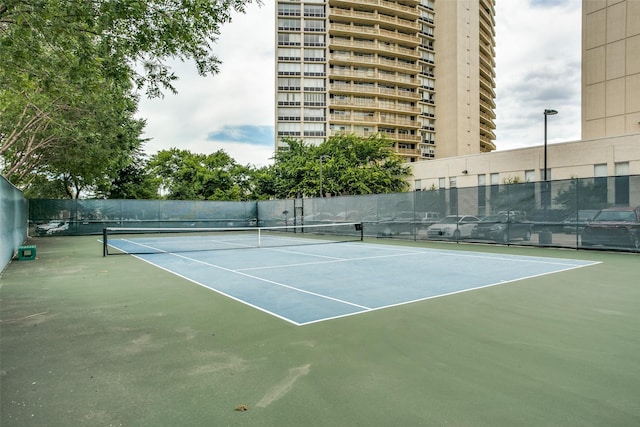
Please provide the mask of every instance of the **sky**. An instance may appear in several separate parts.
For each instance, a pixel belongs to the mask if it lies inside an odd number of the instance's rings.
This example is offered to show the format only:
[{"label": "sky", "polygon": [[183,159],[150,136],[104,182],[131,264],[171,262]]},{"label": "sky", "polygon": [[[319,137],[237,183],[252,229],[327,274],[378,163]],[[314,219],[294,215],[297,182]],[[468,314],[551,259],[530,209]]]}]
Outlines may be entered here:
[{"label": "sky", "polygon": [[[173,147],[206,154],[222,149],[240,164],[260,167],[271,164],[274,150],[275,26],[274,9],[276,0],[264,0],[262,6],[250,4],[245,14],[236,14],[231,23],[224,25],[213,51],[222,62],[219,74],[200,78],[193,63],[174,62],[172,66],[179,79],[176,84],[177,96],[167,92],[162,99],[141,98],[138,117],[147,120],[144,137],[151,140],[145,144],[145,152],[150,155]],[[498,151],[540,145],[544,142],[544,109],[556,109],[560,114],[548,117],[548,143],[580,140],[581,42],[581,0],[496,0],[496,144]]]}]

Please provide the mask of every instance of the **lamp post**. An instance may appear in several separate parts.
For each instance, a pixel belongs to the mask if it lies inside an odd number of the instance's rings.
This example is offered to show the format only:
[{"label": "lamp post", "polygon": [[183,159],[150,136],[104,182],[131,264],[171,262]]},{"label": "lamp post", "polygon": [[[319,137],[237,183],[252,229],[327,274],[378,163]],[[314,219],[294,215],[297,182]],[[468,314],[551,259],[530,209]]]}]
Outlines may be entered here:
[{"label": "lamp post", "polygon": [[323,160],[330,158],[330,156],[326,155],[321,155],[319,158],[319,167],[320,175],[319,177],[320,197],[324,197],[323,194],[323,179],[322,174]]},{"label": "lamp post", "polygon": [[543,181],[548,181],[547,170],[547,116],[559,114],[557,110],[549,109],[545,109],[544,112],[544,162]]},{"label": "lamp post", "polygon": [[550,189],[549,190],[548,174],[547,172],[548,168],[547,163],[547,116],[559,114],[557,110],[549,109],[544,109],[544,158],[543,181],[543,190],[544,216],[545,226],[539,234],[539,244],[546,245],[551,245],[552,241],[552,232],[547,228],[548,216],[547,208]]}]

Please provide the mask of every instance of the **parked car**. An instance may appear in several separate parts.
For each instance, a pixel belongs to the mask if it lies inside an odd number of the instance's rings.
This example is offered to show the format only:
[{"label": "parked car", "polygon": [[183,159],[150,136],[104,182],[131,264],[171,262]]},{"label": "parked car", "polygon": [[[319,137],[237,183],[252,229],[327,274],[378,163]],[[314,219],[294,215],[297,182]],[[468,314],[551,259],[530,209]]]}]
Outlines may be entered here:
[{"label": "parked car", "polygon": [[37,236],[43,236],[53,234],[58,232],[63,231],[68,229],[68,222],[62,221],[53,221],[43,224],[37,225],[35,229]]},{"label": "parked car", "polygon": [[530,212],[526,215],[527,220],[532,224],[532,231],[537,232],[542,231],[561,232],[563,231],[564,221],[566,218],[566,211],[561,209],[537,209]]},{"label": "parked car", "polygon": [[479,222],[481,220],[475,216],[467,215],[448,215],[440,221],[432,225],[427,228],[427,238],[432,239],[444,239],[459,240],[462,238],[466,238],[471,236],[472,231]]},{"label": "parked car", "polygon": [[377,223],[378,235],[381,236],[389,236],[401,234],[415,234],[416,230],[416,225],[419,220],[416,212],[412,211],[401,211],[388,218],[381,218]]},{"label": "parked car", "polygon": [[507,243],[512,240],[517,239],[522,239],[529,242],[532,232],[532,224],[527,220],[525,215],[521,213],[500,213],[495,215],[491,215],[482,219],[472,231],[471,237],[475,239],[480,239],[493,240],[500,243]]},{"label": "parked car", "polygon": [[584,228],[595,216],[598,212],[598,210],[579,210],[576,216],[571,217],[567,218],[563,221],[563,232],[571,234],[581,233]]},{"label": "parked car", "polygon": [[619,207],[602,209],[596,215],[585,227],[582,233],[581,240],[583,247],[590,247],[594,245],[601,245],[614,247],[618,248],[622,247],[631,249],[636,251],[640,250],[640,206],[635,208],[631,207]]},{"label": "parked car", "polygon": [[417,216],[417,220],[419,221],[419,226],[422,228],[426,228],[431,225],[438,222],[442,219],[440,213],[436,212],[425,212],[423,213],[422,213]]},{"label": "parked car", "polygon": [[69,222],[62,222],[56,227],[54,227],[47,230],[46,235],[50,235],[61,232],[66,231],[69,229]]}]

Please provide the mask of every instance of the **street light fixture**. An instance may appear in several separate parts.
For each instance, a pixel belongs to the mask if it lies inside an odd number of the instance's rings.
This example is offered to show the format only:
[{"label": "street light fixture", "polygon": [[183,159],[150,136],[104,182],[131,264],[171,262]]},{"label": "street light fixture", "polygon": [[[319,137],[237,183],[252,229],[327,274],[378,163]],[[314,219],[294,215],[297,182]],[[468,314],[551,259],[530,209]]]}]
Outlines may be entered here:
[{"label": "street light fixture", "polygon": [[548,222],[548,208],[550,192],[547,169],[548,171],[547,160],[547,116],[559,114],[557,110],[549,109],[544,109],[544,159],[543,182],[543,192],[544,220],[545,224],[539,235],[539,244],[544,245],[552,245],[552,232],[547,228]]},{"label": "street light fixture", "polygon": [[331,157],[328,155],[321,155],[319,158],[319,167],[320,175],[319,179],[320,193],[320,197],[324,197],[323,192],[323,185],[322,180],[323,182],[322,172],[323,160],[328,159]]}]

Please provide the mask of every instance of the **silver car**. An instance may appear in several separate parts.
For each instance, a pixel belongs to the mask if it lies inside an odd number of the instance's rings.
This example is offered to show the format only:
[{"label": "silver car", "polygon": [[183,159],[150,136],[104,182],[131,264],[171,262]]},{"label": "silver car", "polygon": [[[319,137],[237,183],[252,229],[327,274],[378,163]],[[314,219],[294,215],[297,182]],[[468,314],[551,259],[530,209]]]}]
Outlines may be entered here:
[{"label": "silver car", "polygon": [[462,238],[466,238],[471,236],[472,231],[480,220],[479,218],[469,215],[448,215],[440,221],[432,225],[427,228],[427,238],[432,239],[440,239],[459,240]]}]

